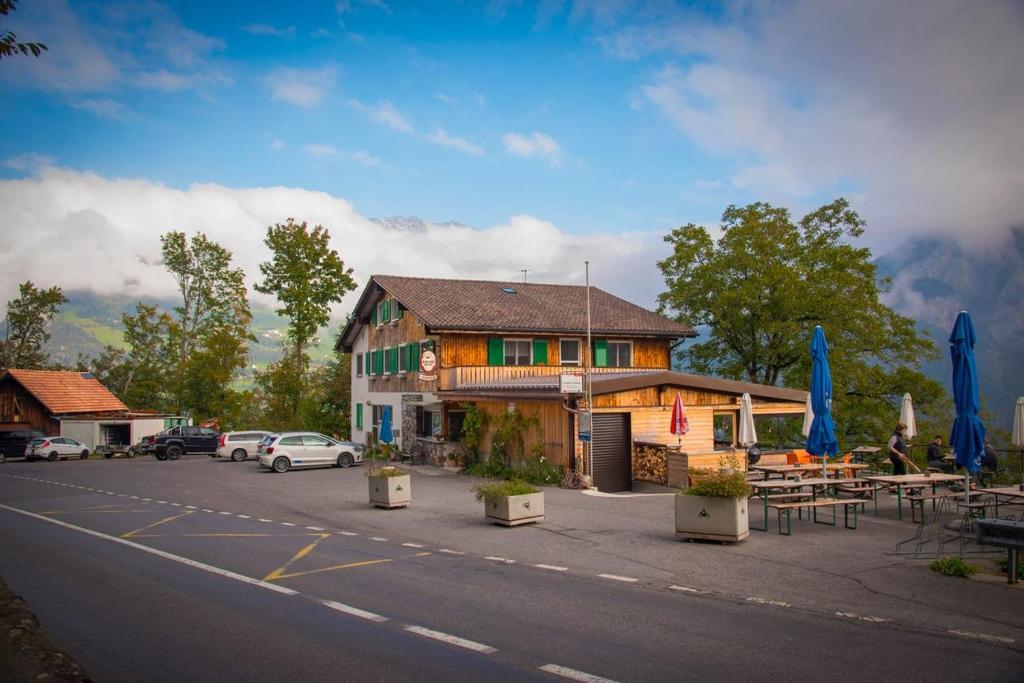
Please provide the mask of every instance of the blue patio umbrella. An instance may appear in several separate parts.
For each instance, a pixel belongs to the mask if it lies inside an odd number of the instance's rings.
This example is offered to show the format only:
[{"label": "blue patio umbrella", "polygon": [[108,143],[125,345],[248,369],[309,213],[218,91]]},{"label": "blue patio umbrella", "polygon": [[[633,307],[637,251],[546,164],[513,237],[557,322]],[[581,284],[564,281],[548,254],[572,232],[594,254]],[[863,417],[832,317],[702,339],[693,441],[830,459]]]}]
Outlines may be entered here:
[{"label": "blue patio umbrella", "polygon": [[394,439],[392,423],[392,406],[383,406],[382,411],[380,427],[378,436],[379,440],[389,445]]},{"label": "blue patio umbrella", "polygon": [[806,449],[811,455],[822,456],[823,468],[823,476],[828,476],[825,457],[838,455],[838,444],[835,432],[835,424],[831,415],[832,393],[832,383],[828,355],[828,346],[822,326],[816,326],[814,330],[810,350],[812,363],[810,398],[814,417],[807,438]]},{"label": "blue patio umbrella", "polygon": [[965,499],[969,500],[969,477],[980,469],[985,443],[986,431],[978,415],[980,404],[978,380],[974,354],[976,336],[970,315],[962,310],[958,315],[949,339],[952,364],[952,377],[953,395],[956,413],[950,436],[950,445],[956,453],[956,463],[965,469]]}]

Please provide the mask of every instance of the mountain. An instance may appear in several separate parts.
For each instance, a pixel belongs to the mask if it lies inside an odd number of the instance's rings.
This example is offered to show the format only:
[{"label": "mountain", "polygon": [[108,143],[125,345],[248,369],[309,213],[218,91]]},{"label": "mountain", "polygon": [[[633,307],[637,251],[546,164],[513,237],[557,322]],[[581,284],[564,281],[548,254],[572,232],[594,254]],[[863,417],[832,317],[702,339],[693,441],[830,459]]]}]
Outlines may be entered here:
[{"label": "mountain", "polygon": [[[105,295],[86,290],[72,290],[64,293],[69,300],[62,308],[49,327],[51,338],[45,348],[54,362],[74,366],[80,354],[86,357],[98,357],[107,344],[121,348],[124,347],[122,313],[133,313],[140,298],[123,295]],[[252,306],[253,319],[250,329],[257,340],[250,345],[250,365],[242,375],[251,375],[253,369],[262,369],[279,359],[284,351],[282,346],[287,334],[287,321],[268,308]],[[321,330],[319,345],[310,349],[311,360],[315,363],[323,363],[331,357],[335,328]],[[158,306],[161,310],[171,311],[177,301],[147,297],[142,299],[142,303]]]},{"label": "mountain", "polygon": [[975,349],[983,406],[995,415],[994,426],[1008,430],[1012,429],[1013,409],[1017,397],[1024,394],[1024,355],[1021,350],[1024,333],[1024,225],[1010,230],[1009,239],[996,249],[965,249],[953,239],[925,238],[912,241],[894,253],[878,259],[879,274],[893,277],[894,287],[886,302],[898,312],[917,319],[919,328],[935,341],[941,353],[940,359],[923,367],[924,372],[951,390],[951,367],[948,338],[958,311],[965,310],[971,314],[978,338]]}]

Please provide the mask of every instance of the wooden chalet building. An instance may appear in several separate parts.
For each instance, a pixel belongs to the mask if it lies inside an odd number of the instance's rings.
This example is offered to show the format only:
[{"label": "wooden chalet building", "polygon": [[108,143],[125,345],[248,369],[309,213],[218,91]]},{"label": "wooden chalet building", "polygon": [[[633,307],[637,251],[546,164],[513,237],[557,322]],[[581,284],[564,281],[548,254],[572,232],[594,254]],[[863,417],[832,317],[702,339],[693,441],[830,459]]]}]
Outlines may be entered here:
[{"label": "wooden chalet building", "polygon": [[128,407],[91,374],[67,371],[31,370],[10,368],[0,372],[0,430],[27,429],[37,429],[49,436],[61,435],[61,419],[74,416],[119,416],[128,413]]},{"label": "wooden chalet building", "polygon": [[[714,438],[716,420],[735,424],[741,394],[751,393],[756,415],[800,414],[804,409],[806,392],[671,372],[672,349],[694,335],[693,330],[591,286],[591,344],[587,347],[587,292],[585,286],[422,278],[373,275],[361,295],[351,319],[338,339],[337,348],[352,354],[352,440],[363,443],[378,428],[385,406],[391,406],[397,443],[407,451],[419,440],[436,464],[450,462],[457,450],[467,402],[494,416],[510,409],[538,416],[540,426],[527,433],[527,451],[539,442],[548,461],[592,475],[599,490],[629,490],[640,444],[676,444],[668,433],[671,407],[677,392],[683,395],[692,431],[683,439],[684,467],[717,465],[724,444]],[[586,407],[584,394],[560,393],[560,375],[583,373],[586,368],[591,372],[594,402],[593,449],[588,454],[579,439],[577,411]]]}]

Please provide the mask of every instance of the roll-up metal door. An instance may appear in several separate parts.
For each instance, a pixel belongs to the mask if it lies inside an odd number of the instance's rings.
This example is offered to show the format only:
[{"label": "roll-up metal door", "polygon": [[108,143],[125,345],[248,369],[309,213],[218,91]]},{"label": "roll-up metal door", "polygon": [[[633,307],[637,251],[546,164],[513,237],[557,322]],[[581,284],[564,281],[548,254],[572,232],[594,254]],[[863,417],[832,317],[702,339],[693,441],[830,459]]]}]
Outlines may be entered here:
[{"label": "roll-up metal door", "polygon": [[593,414],[593,483],[601,492],[631,491],[631,455],[629,437],[630,431],[629,414],[625,413]]}]

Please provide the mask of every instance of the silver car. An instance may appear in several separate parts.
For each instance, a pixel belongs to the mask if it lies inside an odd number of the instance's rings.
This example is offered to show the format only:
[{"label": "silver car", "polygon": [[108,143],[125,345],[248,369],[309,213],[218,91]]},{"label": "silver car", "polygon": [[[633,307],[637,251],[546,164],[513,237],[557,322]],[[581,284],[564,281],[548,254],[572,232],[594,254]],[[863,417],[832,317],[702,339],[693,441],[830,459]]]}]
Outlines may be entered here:
[{"label": "silver car", "polygon": [[26,460],[40,459],[44,458],[52,462],[62,458],[74,458],[86,459],[90,454],[89,448],[77,440],[67,437],[47,437],[33,439],[27,447],[25,452]]},{"label": "silver car", "polygon": [[268,436],[261,441],[258,446],[259,464],[278,473],[283,473],[294,467],[320,467],[329,466],[348,467],[363,460],[364,450],[362,446],[348,441],[339,441],[320,433],[306,432],[285,432]]},{"label": "silver car", "polygon": [[271,433],[264,431],[242,431],[238,432],[221,433],[215,457],[230,457],[233,462],[245,461],[250,455],[256,456],[258,444]]}]

